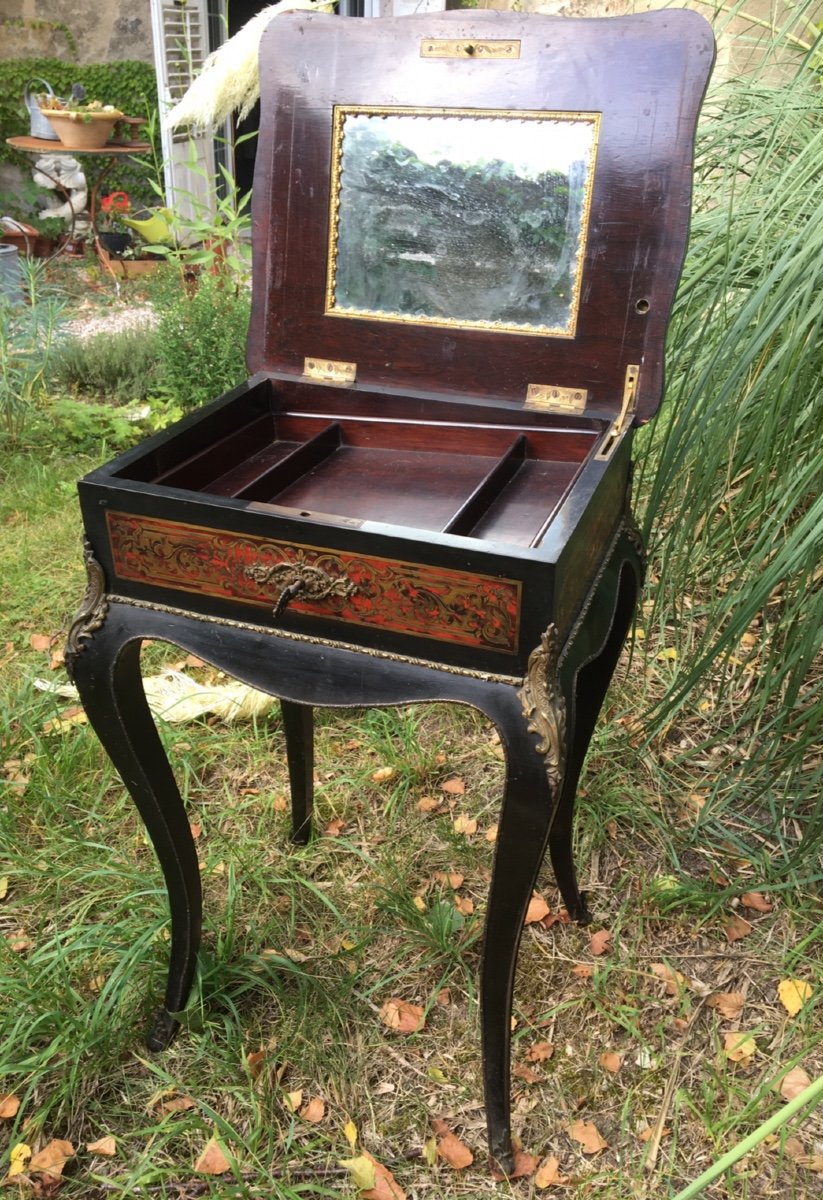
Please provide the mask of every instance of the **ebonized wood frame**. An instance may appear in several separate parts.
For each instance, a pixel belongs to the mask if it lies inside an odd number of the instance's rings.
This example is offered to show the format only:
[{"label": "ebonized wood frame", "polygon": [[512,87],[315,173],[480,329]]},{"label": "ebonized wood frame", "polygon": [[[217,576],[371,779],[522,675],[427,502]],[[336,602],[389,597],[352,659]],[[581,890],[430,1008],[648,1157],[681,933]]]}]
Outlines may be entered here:
[{"label": "ebonized wood frame", "polygon": [[312,706],[362,706],[447,701],[473,705],[488,716],[498,728],[506,759],[506,778],[486,920],[480,984],[484,1082],[490,1158],[505,1174],[514,1169],[510,1119],[510,1022],[516,960],[525,914],[547,846],[564,901],[572,917],[583,924],[589,920],[585,899],[578,888],[572,856],[572,831],[576,788],[591,734],[632,618],[643,573],[643,549],[636,526],[628,513],[563,645],[551,623],[531,655],[523,681],[502,682],[473,671],[416,665],[381,655],[286,639],[269,629],[194,614],[160,604],[125,599],[107,592],[104,573],[88,551],[89,586],[68,640],[66,660],[91,723],[139,809],[158,856],[169,894],[172,934],[167,992],[148,1039],[150,1049],[164,1049],[178,1029],[175,1014],[184,1009],[195,973],[201,926],[201,889],[196,850],[182,800],[145,699],[140,672],[141,640],[166,640],[281,700],[291,787],[294,838],[303,842],[310,836],[312,798]]}]

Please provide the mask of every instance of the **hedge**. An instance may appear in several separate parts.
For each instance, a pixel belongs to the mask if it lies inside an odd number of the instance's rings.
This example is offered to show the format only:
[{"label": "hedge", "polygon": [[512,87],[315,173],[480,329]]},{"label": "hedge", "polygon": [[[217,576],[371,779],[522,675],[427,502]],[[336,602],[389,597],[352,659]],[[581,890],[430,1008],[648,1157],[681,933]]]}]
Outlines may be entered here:
[{"label": "hedge", "polygon": [[[0,162],[11,162],[23,167],[23,156],[5,144],[5,137],[26,135],[30,133],[29,115],[23,100],[26,84],[35,79],[47,79],[57,95],[68,95],[74,82],[82,83],[89,98],[116,105],[128,116],[148,116],[158,108],[157,80],[153,66],[145,62],[129,60],[103,64],[74,64],[46,56],[0,61],[0,127],[5,132],[0,144]],[[126,161],[117,164],[106,178],[107,190],[125,190],[140,203],[156,203],[156,196],[146,182],[146,168],[152,159],[147,155],[145,167]],[[155,148],[159,159],[159,143]]]}]

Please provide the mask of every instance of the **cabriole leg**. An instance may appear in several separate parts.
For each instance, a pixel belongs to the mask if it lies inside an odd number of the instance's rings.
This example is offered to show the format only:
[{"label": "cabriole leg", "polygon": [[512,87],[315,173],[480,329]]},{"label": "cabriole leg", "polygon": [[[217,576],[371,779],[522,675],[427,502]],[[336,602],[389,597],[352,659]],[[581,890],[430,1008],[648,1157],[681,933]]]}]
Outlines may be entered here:
[{"label": "cabriole leg", "polygon": [[150,1050],[166,1049],[180,1025],[174,1016],[186,1006],[194,975],[201,930],[201,887],[196,851],[186,811],[145,698],[139,664],[140,641],[124,641],[124,630],[114,631],[109,624],[86,640],[81,652],[72,657],[73,676],[90,722],[136,804],[156,851],[168,890],[171,913],[171,950],[164,1007],[158,1012],[146,1041]]},{"label": "cabriole leg", "polygon": [[485,1099],[491,1160],[507,1175],[515,1168],[510,1125],[510,1066],[512,998],[517,955],[526,913],[546,850],[565,749],[564,704],[555,683],[556,650],[551,629],[530,659],[528,679],[521,692],[509,692],[508,711],[495,716],[507,760],[507,782],[499,821],[492,881],[489,895],[481,977],[481,1014]]},{"label": "cabriole leg", "polygon": [[282,699],[281,706],[283,726],[286,744],[291,796],[292,820],[292,840],[299,844],[306,844],[310,839],[313,801],[314,748],[313,743],[313,708],[309,706]]},{"label": "cabriole leg", "polygon": [[[578,782],[596,722],[632,621],[638,593],[638,577],[633,566],[626,562],[621,573],[613,618],[599,653],[573,672],[569,686],[568,721],[568,754],[559,801],[549,838],[550,857],[557,884],[566,908],[573,920],[584,925],[592,921],[585,895],[579,890],[573,856],[574,809]],[[585,631],[581,629],[580,640],[585,645]],[[592,617],[596,621],[599,612],[593,608]],[[576,653],[572,646],[569,657]]]}]

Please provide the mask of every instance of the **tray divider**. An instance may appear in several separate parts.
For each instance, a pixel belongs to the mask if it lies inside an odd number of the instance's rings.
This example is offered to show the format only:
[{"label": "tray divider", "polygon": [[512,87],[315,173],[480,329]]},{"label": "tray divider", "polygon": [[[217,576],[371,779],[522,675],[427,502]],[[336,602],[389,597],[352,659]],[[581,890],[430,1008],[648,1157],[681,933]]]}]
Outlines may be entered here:
[{"label": "tray divider", "polygon": [[518,471],[525,460],[528,443],[524,434],[520,434],[513,441],[449,521],[441,532],[467,536]]},{"label": "tray divider", "polygon": [[183,487],[196,490],[205,488],[211,481],[226,471],[227,463],[232,465],[251,453],[270,438],[273,425],[272,417],[268,413],[253,418],[182,461],[162,471],[151,479],[152,483],[175,487]]},{"label": "tray divider", "polygon": [[235,498],[244,500],[270,502],[282,491],[334,453],[342,443],[342,429],[339,422],[332,422],[309,440],[294,450],[254,481],[236,494]]}]

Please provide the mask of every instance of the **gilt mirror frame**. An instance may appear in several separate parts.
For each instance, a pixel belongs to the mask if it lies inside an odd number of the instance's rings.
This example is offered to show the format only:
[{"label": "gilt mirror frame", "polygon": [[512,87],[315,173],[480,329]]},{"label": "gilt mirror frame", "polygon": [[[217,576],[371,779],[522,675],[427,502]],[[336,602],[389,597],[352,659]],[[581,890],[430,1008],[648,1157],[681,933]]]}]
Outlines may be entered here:
[{"label": "gilt mirror frame", "polygon": [[[561,338],[574,338],[576,332],[600,130],[600,112],[353,105],[334,105],[333,117],[326,289],[324,315],[329,316],[468,330],[473,329]],[[341,248],[361,243],[363,226],[368,217],[353,201],[364,197],[347,194],[346,179],[347,131],[353,129],[351,118],[415,120],[425,122],[429,130],[434,129],[433,121],[439,121],[438,129],[442,138],[445,121],[498,121],[547,125],[548,135],[560,124],[572,126],[574,131],[583,133],[578,158],[549,162],[550,143],[536,142],[529,156],[533,182],[542,177],[534,171],[565,173],[568,178],[574,161],[584,162],[582,188],[578,185],[578,213],[570,230],[567,226],[565,252],[567,273],[560,281],[567,283],[567,294],[557,293],[560,321],[522,320],[489,315],[474,317],[465,312],[454,316],[439,310],[437,300],[408,311],[347,302],[351,298],[340,294]],[[485,163],[482,154],[461,148],[464,161],[447,160],[453,167],[480,170]],[[466,309],[475,305],[483,308],[482,288],[472,295],[467,290],[463,297]],[[523,163],[504,162],[497,158],[503,167],[510,165],[515,180],[523,178]],[[508,260],[490,264],[490,276],[498,269],[504,283]],[[436,270],[437,262],[429,255],[406,253],[405,258],[423,259]],[[418,144],[418,151],[410,150],[419,163],[420,129],[409,140]],[[471,233],[463,230],[466,246],[471,249]],[[443,163],[430,158],[428,165],[437,170]],[[572,221],[568,197],[565,222]],[[399,128],[396,120],[390,126],[395,132]]]}]

